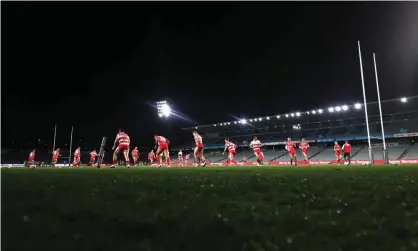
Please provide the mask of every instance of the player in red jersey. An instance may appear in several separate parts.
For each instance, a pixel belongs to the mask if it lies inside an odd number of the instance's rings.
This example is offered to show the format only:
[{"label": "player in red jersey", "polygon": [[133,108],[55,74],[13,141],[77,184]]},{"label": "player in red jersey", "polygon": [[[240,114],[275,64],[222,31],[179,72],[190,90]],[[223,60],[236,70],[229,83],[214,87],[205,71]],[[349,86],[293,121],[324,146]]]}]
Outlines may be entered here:
[{"label": "player in red jersey", "polygon": [[52,165],[54,168],[56,164],[59,156],[60,148],[58,148],[54,151],[53,151],[52,162],[51,166]]},{"label": "player in red jersey", "polygon": [[178,153],[178,166],[183,166],[184,164],[183,157],[183,153],[181,149]]},{"label": "player in red jersey", "polygon": [[29,155],[29,157],[27,162],[26,164],[28,168],[29,166],[30,168],[31,164],[32,166],[35,160],[35,148]]},{"label": "player in red jersey", "polygon": [[138,148],[136,147],[132,150],[131,154],[134,161],[134,166],[138,165],[137,164],[138,156]]},{"label": "player in red jersey", "polygon": [[149,165],[151,166],[154,160],[155,154],[154,156],[154,152],[155,151],[151,150],[148,155]]},{"label": "player in red jersey", "polygon": [[253,151],[256,157],[256,162],[257,160],[258,165],[262,165],[263,164],[263,160],[264,156],[260,149],[262,145],[261,143],[255,135],[253,138],[253,140],[250,144],[250,147]]},{"label": "player in red jersey", "polygon": [[296,167],[297,165],[297,160],[295,148],[296,147],[294,142],[290,140],[292,139],[288,137],[285,148],[288,150],[288,153],[290,157],[290,160],[291,166],[293,162]]},{"label": "player in red jersey", "polygon": [[342,162],[341,152],[341,148],[337,141],[335,141],[334,147],[335,157],[336,155],[336,159],[338,166],[340,163],[341,160]]},{"label": "player in red jersey", "polygon": [[228,159],[227,163],[229,164],[234,163],[235,165],[239,164],[234,160],[234,156],[236,153],[236,145],[231,142],[230,141],[229,139],[225,139],[225,148],[223,154],[228,150]]},{"label": "player in red jersey", "polygon": [[80,157],[81,151],[79,146],[75,151],[74,154],[73,166],[80,166]]},{"label": "player in red jersey", "polygon": [[206,164],[206,160],[203,154],[204,147],[202,138],[198,133],[197,131],[193,131],[193,133],[195,144],[194,150],[195,166],[198,166],[200,161],[201,163],[202,161],[201,165],[203,168]]},{"label": "player in red jersey", "polygon": [[300,145],[299,143],[299,147],[301,150],[302,154],[304,157],[306,163],[309,163],[308,156],[308,148],[310,147],[308,143],[305,139],[302,139]]},{"label": "player in red jersey", "polygon": [[117,135],[113,145],[112,150],[114,150],[113,157],[112,166],[110,167],[115,167],[117,162],[118,153],[123,150],[123,154],[128,168],[130,167],[129,150],[130,141],[130,137],[125,133],[123,129],[120,129],[118,134]]},{"label": "player in red jersey", "polygon": [[90,157],[89,166],[94,166],[96,159],[97,155],[98,155],[96,151],[96,149],[92,149],[94,150],[90,153]]},{"label": "player in red jersey", "polygon": [[187,161],[188,162],[190,158],[190,154],[187,154],[185,157],[185,162],[187,165]]},{"label": "player in red jersey", "polygon": [[247,163],[247,158],[245,156],[243,157],[241,162],[245,164]]},{"label": "player in red jersey", "polygon": [[[170,167],[170,158],[169,153],[168,146],[170,142],[165,138],[161,136],[155,135],[154,137],[157,150],[156,153],[156,158],[158,163],[158,167],[160,167],[162,164],[162,159],[160,155],[162,153],[165,158],[167,167]],[[157,147],[158,145],[158,149]]]}]

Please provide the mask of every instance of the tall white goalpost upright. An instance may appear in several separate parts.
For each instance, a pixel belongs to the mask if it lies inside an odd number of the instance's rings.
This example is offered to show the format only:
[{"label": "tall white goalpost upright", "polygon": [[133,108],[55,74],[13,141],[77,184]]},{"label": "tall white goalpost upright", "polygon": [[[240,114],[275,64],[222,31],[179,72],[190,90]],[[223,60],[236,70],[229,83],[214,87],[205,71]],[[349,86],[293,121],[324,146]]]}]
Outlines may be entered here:
[{"label": "tall white goalpost upright", "polygon": [[73,126],[72,126],[70,139],[70,143],[69,156],[69,165],[68,163],[69,167],[71,164],[71,160],[72,146],[73,131]]},{"label": "tall white goalpost upright", "polygon": [[384,128],[383,121],[381,105],[380,94],[379,84],[378,79],[377,70],[377,66],[375,57],[375,53],[373,53],[374,67],[375,71],[375,75],[377,90],[378,101],[380,117],[381,128],[383,144],[383,154],[384,164],[389,164],[388,152],[385,140]]},{"label": "tall white goalpost upright", "polygon": [[361,52],[360,43],[360,41],[358,41],[358,50],[359,54],[360,68],[362,84],[363,94],[364,104],[365,116],[367,132],[368,142],[368,143],[369,163],[372,164],[374,163],[373,153],[371,145],[370,134],[368,119],[367,105],[366,98],[364,80],[363,69]]}]

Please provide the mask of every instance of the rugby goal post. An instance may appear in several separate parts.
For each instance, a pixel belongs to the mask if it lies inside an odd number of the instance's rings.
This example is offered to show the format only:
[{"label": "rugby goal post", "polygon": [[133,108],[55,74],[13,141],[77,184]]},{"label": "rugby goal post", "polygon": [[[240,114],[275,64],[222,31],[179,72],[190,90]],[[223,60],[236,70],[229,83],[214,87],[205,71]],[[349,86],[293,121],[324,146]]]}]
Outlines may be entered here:
[{"label": "rugby goal post", "polygon": [[106,143],[106,137],[103,137],[102,140],[98,156],[97,167],[98,168],[100,168],[103,161],[103,155]]}]

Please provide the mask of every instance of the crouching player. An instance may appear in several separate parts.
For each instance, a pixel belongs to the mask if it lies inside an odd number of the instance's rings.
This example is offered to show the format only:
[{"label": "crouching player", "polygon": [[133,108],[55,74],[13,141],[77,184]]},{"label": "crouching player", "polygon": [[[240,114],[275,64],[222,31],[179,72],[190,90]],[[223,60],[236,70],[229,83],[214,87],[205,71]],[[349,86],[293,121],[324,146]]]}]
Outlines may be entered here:
[{"label": "crouching player", "polygon": [[151,150],[148,155],[149,165],[150,167],[152,165],[155,157],[154,152],[155,151]]},{"label": "crouching player", "polygon": [[[161,136],[155,135],[154,137],[156,145],[157,150],[156,154],[156,158],[158,163],[158,167],[161,167],[162,163],[162,157],[159,155],[162,154],[165,158],[167,167],[170,167],[170,158],[169,153],[168,146],[170,142],[165,138]],[[158,149],[157,147],[158,145]]]},{"label": "crouching player", "polygon": [[198,166],[201,161],[202,163],[200,164],[203,168],[206,164],[206,160],[203,154],[204,147],[203,143],[202,138],[197,132],[198,131],[193,131],[194,140],[195,140],[194,154],[195,162],[195,166]]},{"label": "crouching player", "polygon": [[250,147],[253,151],[256,157],[256,162],[257,160],[258,165],[262,165],[263,163],[264,156],[260,149],[262,145],[261,143],[255,135],[253,138],[253,140],[250,144]]},{"label": "crouching player", "polygon": [[297,160],[295,148],[295,144],[292,140],[291,142],[291,138],[288,138],[285,147],[288,152],[290,159],[290,163],[292,166],[293,162],[296,167],[297,165]]},{"label": "crouching player", "polygon": [[138,165],[137,164],[138,156],[138,148],[136,147],[132,150],[131,154],[134,161],[134,166]]},{"label": "crouching player", "polygon": [[236,153],[236,145],[231,142],[230,141],[229,139],[225,139],[225,148],[223,154],[228,150],[228,158],[227,163],[230,165],[232,163],[236,165],[239,164],[234,160],[234,156]]},{"label": "crouching player", "polygon": [[118,154],[121,150],[122,151],[126,162],[127,167],[130,167],[129,151],[130,139],[128,135],[122,130],[124,129],[120,129],[118,134],[117,135],[113,145],[112,150],[114,150],[113,157],[112,165],[111,168],[113,168],[116,166]]},{"label": "crouching player", "polygon": [[53,152],[52,161],[51,166],[55,167],[56,164],[59,156],[60,148],[58,148],[54,151]]}]

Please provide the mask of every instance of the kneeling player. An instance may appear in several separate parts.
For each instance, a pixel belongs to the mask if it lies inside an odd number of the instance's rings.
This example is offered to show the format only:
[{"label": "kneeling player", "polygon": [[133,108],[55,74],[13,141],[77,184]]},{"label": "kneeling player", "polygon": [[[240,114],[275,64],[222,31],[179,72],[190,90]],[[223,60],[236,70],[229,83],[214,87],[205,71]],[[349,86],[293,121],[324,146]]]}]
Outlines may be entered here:
[{"label": "kneeling player", "polygon": [[309,146],[308,142],[304,139],[302,139],[300,145],[299,143],[299,147],[301,150],[302,154],[304,157],[306,163],[309,163],[308,158],[308,150]]},{"label": "kneeling player", "polygon": [[206,160],[203,154],[204,147],[203,143],[202,138],[197,132],[198,131],[193,131],[193,134],[195,142],[194,154],[195,162],[195,166],[198,166],[200,161],[202,162],[201,165],[203,168],[206,164]]},{"label": "kneeling player", "polygon": [[[112,166],[110,167],[114,167],[116,166],[118,153],[121,151],[123,151],[123,152],[127,167],[130,167],[129,151],[130,139],[128,135],[121,129],[120,129],[118,134],[117,135],[115,140],[114,145],[112,148],[112,150],[114,150]],[[115,146],[118,145],[117,147]]]},{"label": "kneeling player", "polygon": [[132,150],[131,154],[134,161],[134,166],[138,165],[137,164],[138,156],[138,148],[136,147]]},{"label": "kneeling player", "polygon": [[262,145],[261,143],[255,135],[253,138],[253,140],[250,144],[250,148],[254,150],[253,151],[256,157],[256,162],[257,160],[258,165],[262,165],[263,164],[263,160],[264,156],[260,149]]},{"label": "kneeling player", "polygon": [[223,154],[228,150],[228,158],[227,163],[230,165],[232,163],[236,165],[239,164],[234,160],[234,156],[236,153],[236,145],[229,141],[229,139],[225,139],[225,148]]},{"label": "kneeling player", "polygon": [[162,159],[160,155],[161,153],[165,158],[167,167],[170,167],[170,159],[168,147],[170,141],[161,136],[155,135],[154,137],[156,145],[156,147],[158,146],[156,154],[156,158],[158,163],[158,167],[161,167],[162,163]]},{"label": "kneeling player", "polygon": [[288,151],[288,152],[290,159],[290,164],[294,163],[295,166],[297,166],[297,160],[296,156],[295,145],[293,141],[291,141],[291,138],[288,138],[286,143],[286,147],[285,147]]}]

